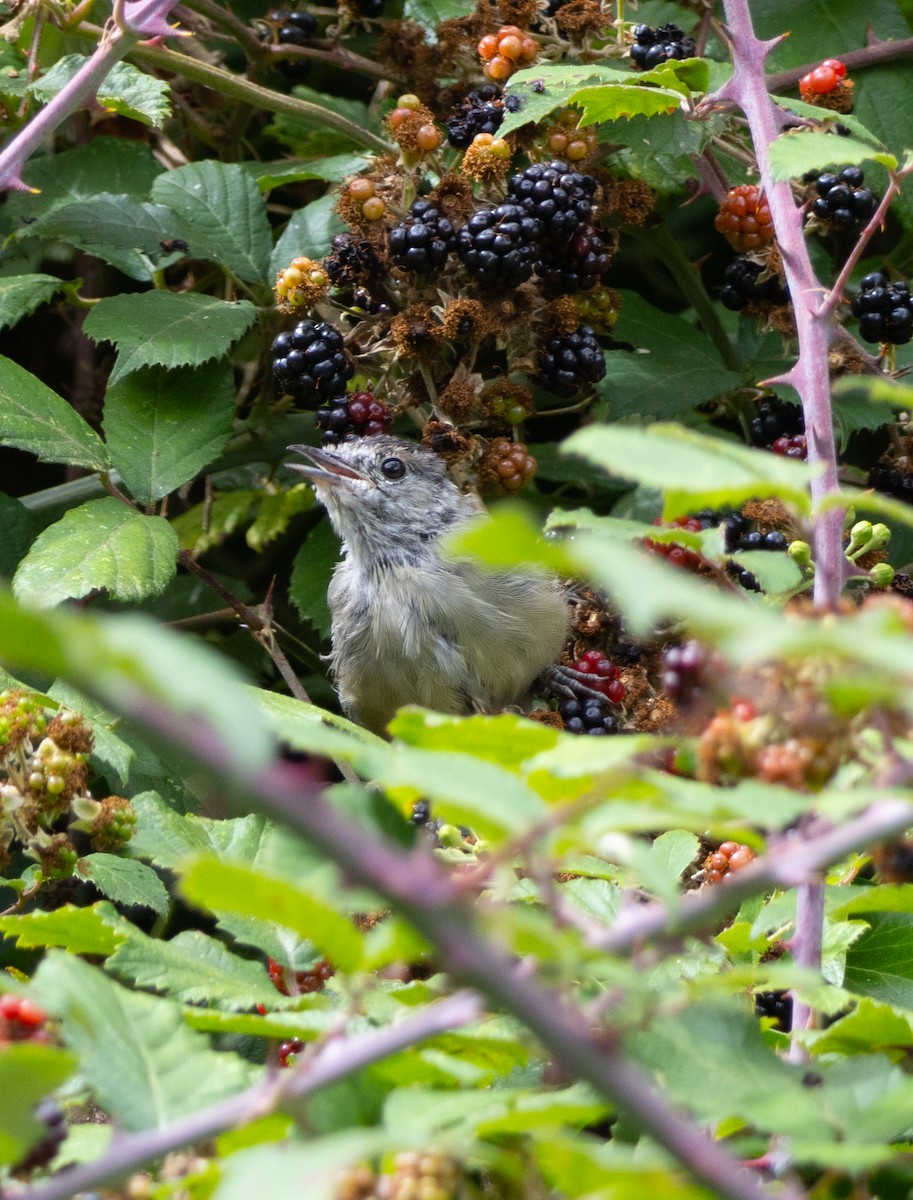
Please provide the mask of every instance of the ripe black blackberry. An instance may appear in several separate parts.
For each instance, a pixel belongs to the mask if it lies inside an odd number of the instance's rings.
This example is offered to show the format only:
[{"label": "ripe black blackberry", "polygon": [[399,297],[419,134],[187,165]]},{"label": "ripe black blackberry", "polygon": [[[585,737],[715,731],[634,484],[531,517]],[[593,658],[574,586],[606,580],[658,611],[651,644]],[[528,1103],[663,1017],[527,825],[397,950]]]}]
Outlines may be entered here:
[{"label": "ripe black blackberry", "polygon": [[300,322],[292,331],[279,334],[273,342],[273,374],[279,389],[299,401],[306,402],[316,399],[325,402],[344,395],[347,381],[354,375],[354,368],[345,350],[343,339],[338,330],[325,322],[307,320]]},{"label": "ripe black blackberry", "polygon": [[785,304],[789,301],[789,293],[776,273],[770,273],[763,279],[759,279],[766,268],[745,256],[739,256],[724,271],[724,285],[720,293],[720,302],[731,311],[742,311],[749,303],[773,305],[777,306]]},{"label": "ripe black blackberry", "polygon": [[634,30],[635,41],[631,48],[630,55],[632,63],[642,69],[650,69],[670,59],[681,60],[695,56],[695,42],[682,29],[673,24],[667,24],[654,28],[641,23]]},{"label": "ripe black blackberry", "polygon": [[871,272],[860,281],[860,293],[854,298],[851,307],[853,315],[859,318],[859,334],[862,339],[871,343],[905,344],[913,338],[913,302],[908,285],[901,281],[889,282],[883,272]]},{"label": "ripe black blackberry", "polygon": [[605,355],[590,326],[580,325],[571,335],[551,337],[541,349],[538,358],[538,374],[535,381],[546,390],[566,398],[573,396],[583,385],[596,383],[603,378],[606,372]]},{"label": "ripe black blackberry", "polygon": [[783,1032],[790,1032],[792,1016],[792,1000],[790,994],[785,991],[773,991],[762,993],[757,993],[754,998],[756,1016],[773,1018],[774,1022],[773,1028],[777,1029]]},{"label": "ripe black blackberry", "polygon": [[448,143],[454,148],[463,150],[469,147],[476,136],[481,133],[494,135],[500,127],[504,118],[505,105],[499,88],[491,83],[470,92],[452,111],[446,122]]},{"label": "ripe black blackberry", "polygon": [[331,252],[323,261],[323,266],[331,282],[337,287],[351,289],[363,288],[370,292],[375,289],[385,274],[385,266],[378,253],[376,244],[353,233],[342,233],[333,237]]},{"label": "ripe black blackberry", "polygon": [[554,160],[547,163],[534,163],[510,178],[507,188],[509,198],[540,222],[544,247],[555,252],[563,252],[573,237],[587,228],[591,219],[594,195],[597,187],[596,179],[573,170],[565,161]]},{"label": "ripe black blackberry", "polygon": [[580,700],[572,698],[561,700],[558,710],[564,722],[564,727],[567,732],[592,736],[603,736],[618,732],[618,722],[608,711],[606,702],[593,699]]},{"label": "ripe black blackberry", "polygon": [[722,523],[723,527],[724,547],[727,552],[732,553],[737,549],[740,537],[747,532],[750,524],[749,520],[740,513],[732,513],[724,519]]},{"label": "ripe black blackberry", "polygon": [[772,449],[777,440],[784,437],[788,438],[805,432],[804,421],[801,407],[794,404],[788,404],[776,396],[768,396],[758,402],[756,412],[750,423],[750,434],[753,445],[761,448]]},{"label": "ripe black blackberry", "polygon": [[763,591],[756,577],[749,571],[743,567],[734,559],[727,559],[724,564],[727,572],[743,589],[760,593]]},{"label": "ripe black blackberry", "polygon": [[864,186],[864,173],[858,166],[847,166],[836,174],[826,172],[817,177],[814,184],[819,197],[812,204],[812,210],[819,219],[839,230],[854,231],[861,229],[873,215],[879,202],[870,189]]},{"label": "ripe black blackberry", "polygon": [[426,199],[419,199],[412,204],[409,216],[389,231],[388,246],[393,265],[411,273],[425,275],[440,271],[444,266],[455,239],[453,224]]},{"label": "ripe black blackberry", "polygon": [[702,676],[707,664],[707,653],[705,647],[698,641],[692,639],[681,645],[668,647],[663,652],[660,682],[662,687],[672,698],[681,702],[688,702],[700,689],[703,682]]},{"label": "ripe black blackberry", "polygon": [[369,392],[358,392],[349,397],[344,396],[318,409],[315,414],[315,423],[322,432],[322,445],[327,446],[336,445],[348,436],[370,436],[388,432],[393,420],[391,412]]},{"label": "ripe black blackberry", "polygon": [[599,234],[591,227],[586,227],[570,239],[569,243],[562,252],[546,251],[536,270],[546,290],[552,294],[568,294],[589,290],[596,286],[609,267],[611,259],[608,249]]},{"label": "ripe black blackberry", "polygon": [[[276,35],[279,45],[306,46],[318,29],[318,21],[310,12],[304,11],[293,12],[275,9],[269,16],[270,23],[280,25]],[[284,76],[294,82],[300,82],[308,76],[311,63],[303,60],[283,60],[277,65]]]},{"label": "ripe black blackberry", "polygon": [[913,504],[913,475],[901,470],[893,463],[887,460],[881,460],[872,467],[869,473],[867,485],[882,493],[905,501]]},{"label": "ripe black blackberry", "polygon": [[458,233],[456,246],[458,255],[469,272],[481,285],[507,288],[516,287],[530,278],[539,258],[540,224],[535,218],[528,215],[520,205],[511,202],[480,209],[473,213]]},{"label": "ripe black blackberry", "polygon": [[785,551],[789,543],[785,535],[779,531],[770,531],[764,534],[757,530],[744,533],[739,536],[736,548],[743,551],[755,550],[772,551]]}]

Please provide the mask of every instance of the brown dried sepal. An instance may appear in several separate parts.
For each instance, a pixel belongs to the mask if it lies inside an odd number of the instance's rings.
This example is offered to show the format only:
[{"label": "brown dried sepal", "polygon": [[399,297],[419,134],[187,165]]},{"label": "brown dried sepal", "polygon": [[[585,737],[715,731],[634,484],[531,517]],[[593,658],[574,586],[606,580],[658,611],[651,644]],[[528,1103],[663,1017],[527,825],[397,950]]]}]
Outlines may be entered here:
[{"label": "brown dried sepal", "polygon": [[498,0],[498,12],[501,24],[515,25],[525,29],[530,25],[539,12],[539,5],[538,0]]},{"label": "brown dried sepal", "polygon": [[610,186],[606,188],[603,210],[606,215],[612,217],[619,225],[635,227],[644,225],[654,212],[656,199],[655,192],[643,181],[633,180],[614,180]]},{"label": "brown dried sepal", "polygon": [[426,423],[422,431],[422,445],[430,449],[450,465],[474,456],[477,448],[476,438],[472,434],[460,430],[450,423],[436,418],[431,418]]},{"label": "brown dried sepal", "polygon": [[94,740],[92,730],[81,715],[71,710],[61,709],[48,725],[44,734],[55,742],[61,749],[73,754],[88,755],[93,750]]},{"label": "brown dried sepal", "polygon": [[854,83],[850,78],[838,79],[836,86],[830,92],[813,94],[803,98],[806,102],[820,108],[840,114],[847,114],[853,111],[853,101]]},{"label": "brown dried sepal", "polygon": [[439,355],[442,338],[442,328],[436,320],[427,304],[419,303],[411,306],[396,316],[391,323],[390,333],[398,354],[406,358],[429,363],[436,361]]},{"label": "brown dried sepal", "polygon": [[463,224],[475,208],[475,201],[471,185],[464,178],[452,173],[443,176],[437,186],[431,190],[427,198],[430,203],[457,228]]},{"label": "brown dried sepal", "polygon": [[580,324],[580,315],[574,296],[563,296],[550,302],[543,311],[543,318],[545,326],[545,333],[547,337],[562,337],[571,335],[577,330]]},{"label": "brown dried sepal", "polygon": [[461,425],[480,418],[482,411],[482,403],[479,392],[480,377],[459,376],[455,375],[439,394],[435,408],[456,425]]},{"label": "brown dried sepal", "polygon": [[570,0],[570,2],[561,6],[555,15],[555,23],[560,32],[572,41],[579,42],[591,34],[598,34],[611,25],[612,15],[606,12],[596,0]]},{"label": "brown dried sepal", "polygon": [[495,138],[488,140],[485,135],[479,135],[464,152],[459,169],[469,178],[483,184],[499,183],[503,181],[511,169],[512,160],[510,154],[502,152],[503,140]]},{"label": "brown dried sepal", "polygon": [[460,298],[448,303],[444,308],[441,315],[443,333],[446,338],[455,343],[467,345],[476,345],[487,339],[503,334],[504,328],[494,319],[490,309],[477,300]]}]

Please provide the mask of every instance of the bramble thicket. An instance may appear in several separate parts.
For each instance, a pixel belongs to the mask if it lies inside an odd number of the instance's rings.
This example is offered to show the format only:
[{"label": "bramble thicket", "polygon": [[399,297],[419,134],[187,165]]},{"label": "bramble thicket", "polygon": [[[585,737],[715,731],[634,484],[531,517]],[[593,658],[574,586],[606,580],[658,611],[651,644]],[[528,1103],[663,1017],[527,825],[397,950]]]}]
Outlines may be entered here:
[{"label": "bramble thicket", "polygon": [[[271,11],[250,0],[13,0],[0,6],[0,189],[0,853],[4,982],[0,995],[0,1159],[5,1197],[392,1200],[591,1199],[904,1200],[913,1193],[913,392],[904,377],[913,362],[913,10],[907,1],[686,0],[350,0]],[[568,581],[571,617],[564,692],[540,686],[528,712],[449,714],[403,708],[381,739],[341,716],[327,671],[327,585],[340,548],[311,488],[287,464],[290,444],[329,445],[382,432],[424,443],[491,511],[447,546],[497,567],[534,564]]]}]

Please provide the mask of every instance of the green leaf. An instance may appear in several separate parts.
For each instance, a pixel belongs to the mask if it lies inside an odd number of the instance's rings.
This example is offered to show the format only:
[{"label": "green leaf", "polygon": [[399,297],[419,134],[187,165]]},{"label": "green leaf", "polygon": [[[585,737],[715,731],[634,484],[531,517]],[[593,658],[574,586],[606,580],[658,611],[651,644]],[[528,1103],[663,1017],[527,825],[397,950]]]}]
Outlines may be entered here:
[{"label": "green leaf", "polygon": [[175,811],[155,792],[149,791],[134,797],[131,802],[138,818],[131,841],[131,854],[148,859],[160,867],[172,868],[182,859],[212,851],[212,843],[202,823],[192,814],[184,815]]},{"label": "green leaf", "polygon": [[648,87],[629,82],[620,82],[602,86],[583,88],[573,94],[569,101],[584,108],[581,124],[588,125],[641,116],[651,117],[676,111],[680,106],[682,98],[678,91],[661,87]]},{"label": "green leaf", "polygon": [[298,550],[293,561],[289,585],[289,598],[301,618],[310,622],[322,637],[329,637],[331,620],[327,596],[327,590],[334,566],[339,562],[339,542],[328,521],[324,520],[312,529]]},{"label": "green leaf", "polygon": [[874,160],[889,169],[895,169],[898,164],[895,157],[864,142],[845,137],[838,137],[818,131],[797,130],[787,132],[774,140],[769,149],[772,175],[775,180],[786,180],[800,177],[810,171],[820,172],[827,167],[862,163]]},{"label": "green leaf", "polygon": [[422,25],[429,33],[434,34],[437,26],[443,21],[466,16],[466,0],[405,0],[403,8],[404,17],[415,21]]},{"label": "green leaf", "polygon": [[0,278],[0,329],[14,325],[23,317],[29,314],[46,302],[64,286],[60,278],[40,273]]},{"label": "green leaf", "polygon": [[[822,124],[826,128],[831,126],[830,133],[834,133],[833,126],[839,124],[848,129],[856,141],[866,143],[878,150],[887,150],[885,144],[852,114],[837,113],[792,97],[778,96],[772,97],[776,104],[795,114]],[[843,162],[839,157],[835,162]]]},{"label": "green leaf", "polygon": [[111,342],[117,347],[118,357],[109,380],[109,386],[115,384],[137,368],[152,365],[170,367],[198,365],[226,353],[230,346],[242,336],[256,319],[256,307],[247,300],[230,303],[213,296],[152,290],[143,294],[123,294],[99,300],[85,319],[83,329],[94,340]]},{"label": "green leaf", "polygon": [[[160,128],[172,111],[168,97],[170,89],[167,83],[144,73],[130,64],[121,62],[114,65],[96,92],[96,102],[110,112]],[[44,104],[53,99],[89,59],[81,55],[67,55],[57,61],[31,88],[32,94]]]},{"label": "green leaf", "polygon": [[682,318],[661,312],[635,294],[624,293],[622,308],[615,334],[617,340],[633,343],[637,351],[616,350],[607,354],[607,374],[597,387],[597,394],[606,402],[612,420],[629,415],[643,418],[666,417],[687,413],[713,396],[729,392],[742,384],[740,376],[722,365],[717,352],[706,336]]},{"label": "green leaf", "polygon": [[51,911],[38,911],[26,914],[0,917],[0,932],[15,940],[16,946],[22,948],[58,946],[74,954],[88,954],[105,957],[111,954],[133,929],[108,902],[99,902],[91,907],[77,908],[70,904]]},{"label": "green leaf", "polygon": [[109,1116],[129,1131],[158,1128],[239,1091],[251,1082],[251,1068],[233,1054],[212,1052],[205,1037],[185,1027],[180,1006],[168,1000],[128,991],[79,958],[51,950],[39,968],[32,984],[44,1007],[60,1019],[64,1042],[79,1054],[80,1071]]},{"label": "green leaf", "polygon": [[913,1009],[913,913],[884,913],[872,912],[865,917],[870,927],[847,952],[844,987],[850,991],[899,1008]]},{"label": "green leaf", "polygon": [[758,551],[737,552],[731,558],[754,575],[766,594],[777,595],[791,592],[801,584],[804,575],[798,565],[785,553]]},{"label": "green leaf", "polygon": [[90,880],[101,893],[116,903],[127,906],[136,905],[148,908],[163,916],[169,911],[170,899],[167,890],[158,875],[148,866],[133,859],[106,853],[92,853],[79,860],[78,875]]},{"label": "green leaf", "polygon": [[0,357],[0,440],[5,445],[30,452],[44,462],[60,463],[103,471],[108,469],[110,463],[105,446],[94,431],[67,402],[10,359]]},{"label": "green leaf", "polygon": [[849,1055],[900,1052],[913,1046],[913,1014],[886,1003],[866,998],[860,1000],[852,1012],[839,1018],[814,1037],[810,1047],[816,1055],[829,1054]]},{"label": "green leaf", "polygon": [[183,166],[159,176],[153,185],[151,199],[170,208],[179,218],[184,239],[189,243],[194,256],[211,259],[245,282],[266,283],[272,240],[264,203],[255,184],[240,166],[207,160]]},{"label": "green leaf", "polygon": [[137,371],[108,390],[105,401],[104,428],[112,461],[133,498],[146,505],[167,495],[191,479],[217,457],[231,437],[235,400],[234,377],[230,363],[222,361],[191,369],[149,368]]},{"label": "green leaf", "polygon": [[[677,110],[659,120],[644,116],[635,116],[629,119],[619,132],[618,140],[626,143],[615,152],[614,158],[625,175],[641,180],[663,195],[678,191],[694,173],[693,155],[699,154],[714,133],[716,122],[713,117],[703,121],[687,120],[683,111]],[[661,315],[659,310],[654,310],[658,319]]]},{"label": "green leaf", "polygon": [[0,492],[0,526],[3,530],[3,536],[0,540],[0,577],[10,578],[14,573],[17,566],[42,528],[42,524],[38,517],[20,501]]},{"label": "green leaf", "polygon": [[262,962],[245,959],[233,953],[220,942],[196,930],[185,931],[168,941],[153,938],[134,930],[128,940],[122,941],[106,964],[108,971],[140,988],[154,989],[184,1003],[221,1005],[230,1009],[250,1009],[259,1003],[271,1009],[296,1004],[299,998],[282,996],[272,984]]},{"label": "green leaf", "polygon": [[398,713],[390,725],[390,732],[397,740],[428,750],[453,751],[469,754],[476,758],[511,768],[517,768],[538,753],[547,751],[559,743],[559,731],[512,714],[460,717],[443,715],[416,708],[407,708]]},{"label": "green leaf", "polygon": [[341,220],[335,210],[337,197],[331,193],[306,205],[294,213],[277,241],[270,259],[270,273],[274,274],[288,266],[295,257],[303,256],[317,260],[328,254],[331,250],[333,237],[348,228]]},{"label": "green leaf", "polygon": [[251,688],[250,692],[279,740],[286,742],[294,749],[310,751],[332,757],[340,752],[348,756],[357,754],[360,744],[367,744],[382,747],[386,744],[381,738],[344,717],[292,697],[258,688]]},{"label": "green leaf", "polygon": [[175,574],[178,549],[177,537],[169,524],[162,517],[142,515],[113,497],[90,501],[71,510],[39,536],[17,570],[13,580],[13,591],[19,601],[41,608],[51,607],[66,599],[82,597],[98,589],[105,589],[112,598],[126,601],[137,600],[160,593]]},{"label": "green leaf", "polygon": [[242,164],[255,180],[261,192],[267,192],[277,187],[297,182],[316,179],[340,184],[347,176],[363,174],[371,169],[372,160],[370,156],[353,152],[318,158],[295,160],[282,160],[270,163],[250,162]]},{"label": "green leaf", "polygon": [[213,1200],[249,1200],[253,1194],[260,1200],[318,1200],[331,1200],[336,1193],[340,1171],[354,1164],[381,1154],[389,1141],[389,1134],[376,1129],[355,1127],[324,1137],[312,1138],[305,1143],[293,1142],[278,1149],[269,1144],[242,1150],[219,1162],[220,1181]]},{"label": "green leaf", "polygon": [[639,428],[617,425],[591,425],[572,434],[563,444],[564,453],[579,455],[616,476],[665,491],[664,519],[669,520],[704,506],[717,508],[740,503],[752,498],[777,497],[804,512],[809,510],[807,487],[810,472],[805,464],[695,432],[681,426],[668,423]]},{"label": "green leaf", "polygon": [[110,192],[135,201],[145,201],[154,180],[164,169],[157,160],[151,147],[147,144],[122,138],[98,137],[75,149],[30,159],[22,173],[29,186],[38,190],[39,194],[17,193],[11,194],[8,201],[16,216],[34,217],[64,204],[90,199],[100,192]]},{"label": "green leaf", "polygon": [[517,112],[506,112],[498,136],[505,136],[531,122],[540,122],[553,111],[569,106],[572,95],[589,85],[610,82],[631,81],[630,71],[603,65],[554,65],[550,64],[522,69],[514,73],[505,87],[505,93],[520,98],[521,106]]},{"label": "green leaf", "polygon": [[181,892],[190,902],[212,910],[222,910],[282,925],[309,940],[343,970],[356,970],[362,960],[362,936],[351,922],[320,898],[279,878],[271,877],[238,863],[230,863],[203,857],[182,869]]},{"label": "green leaf", "polygon": [[0,1163],[6,1165],[15,1163],[47,1134],[47,1124],[34,1118],[34,1110],[39,1102],[66,1082],[77,1067],[75,1055],[54,1046],[23,1042],[6,1045],[0,1059]]}]

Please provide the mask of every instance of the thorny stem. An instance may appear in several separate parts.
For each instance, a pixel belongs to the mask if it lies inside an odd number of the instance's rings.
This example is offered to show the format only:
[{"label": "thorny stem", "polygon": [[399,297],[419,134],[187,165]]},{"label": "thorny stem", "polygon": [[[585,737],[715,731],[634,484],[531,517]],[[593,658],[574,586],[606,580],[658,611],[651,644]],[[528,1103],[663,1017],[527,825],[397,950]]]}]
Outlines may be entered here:
[{"label": "thorny stem", "polygon": [[[21,172],[27,160],[43,142],[68,116],[90,103],[112,68],[132,50],[142,37],[172,33],[164,21],[177,0],[138,0],[120,22],[111,23],[104,30],[98,29],[98,45],[94,52],[55,97],[20,131],[10,141],[0,154],[0,189],[30,190],[21,178]],[[119,15],[121,10],[116,3],[114,12]]]},{"label": "thorny stem", "polygon": [[[768,1191],[703,1131],[668,1102],[641,1071],[625,1058],[611,1036],[592,1030],[586,1015],[557,990],[531,976],[529,971],[480,932],[475,911],[443,867],[422,850],[405,853],[378,832],[362,829],[322,798],[307,767],[282,762],[258,771],[246,767],[212,729],[194,726],[149,697],[121,695],[115,707],[172,747],[189,753],[214,784],[248,811],[251,805],[288,825],[341,867],[348,879],[371,888],[402,915],[435,946],[451,978],[475,989],[522,1021],[565,1069],[588,1082],[630,1114],[637,1124],[723,1200],[771,1200]],[[796,1190],[781,1185],[776,1200],[799,1200]],[[30,1195],[24,1200],[60,1200],[60,1193]]]},{"label": "thorny stem", "polygon": [[11,1200],[64,1200],[76,1193],[92,1190],[178,1148],[209,1138],[280,1107],[283,1101],[301,1098],[414,1044],[473,1022],[480,1017],[479,1003],[472,993],[463,991],[446,998],[405,1019],[384,1028],[327,1042],[313,1057],[303,1057],[296,1067],[278,1077],[266,1075],[251,1088],[163,1127],[138,1134],[118,1134],[113,1140],[111,1149],[95,1162],[64,1170],[47,1183],[7,1194]]},{"label": "thorny stem", "polygon": [[[822,957],[822,935],[824,916],[824,886],[822,880],[799,886],[797,893],[797,902],[794,935],[790,942],[792,958],[797,966],[820,972]],[[814,1012],[793,993],[792,1001],[791,1031],[795,1033],[813,1026]],[[791,1041],[787,1057],[790,1062],[806,1062],[807,1052],[799,1039],[794,1036]]]}]

